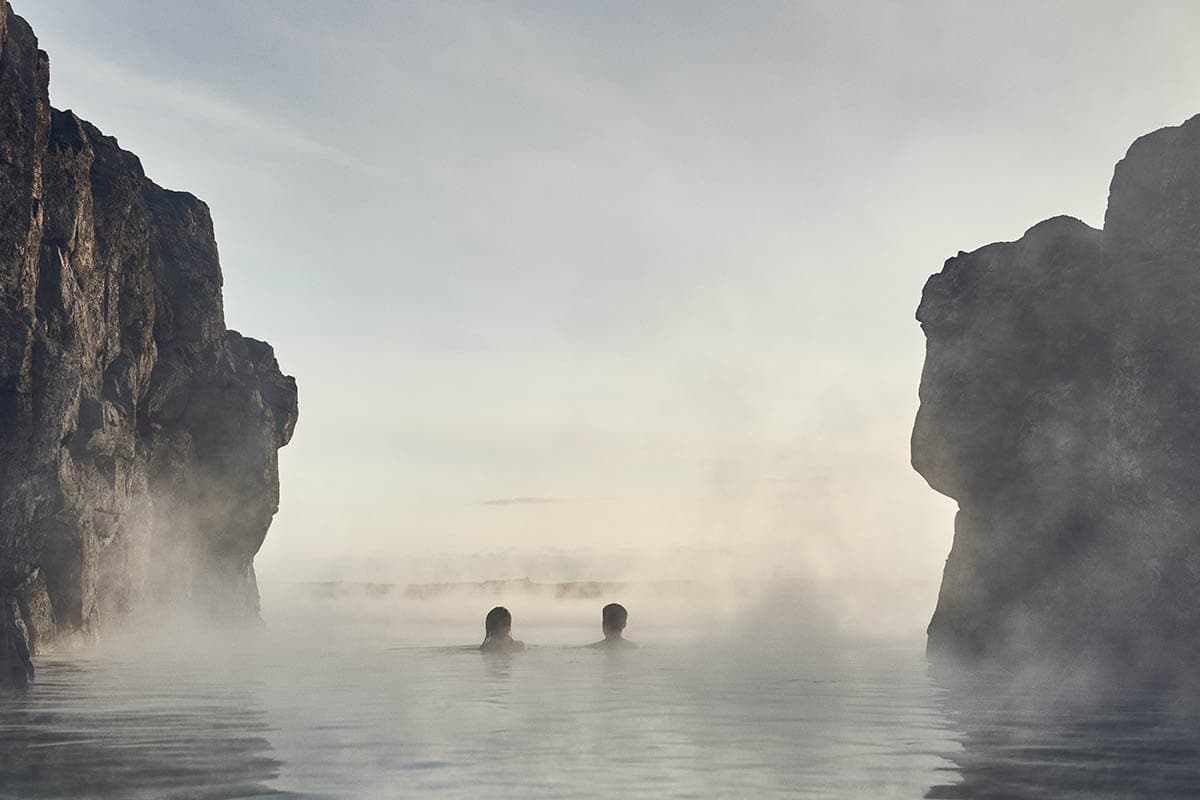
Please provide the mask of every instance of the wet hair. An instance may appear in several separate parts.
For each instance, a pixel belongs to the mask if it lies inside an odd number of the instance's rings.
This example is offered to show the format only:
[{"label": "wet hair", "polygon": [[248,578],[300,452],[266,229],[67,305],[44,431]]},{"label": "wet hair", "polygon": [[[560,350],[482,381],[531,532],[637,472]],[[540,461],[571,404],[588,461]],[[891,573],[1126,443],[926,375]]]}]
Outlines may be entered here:
[{"label": "wet hair", "polygon": [[617,603],[612,603],[605,606],[602,611],[602,618],[603,626],[608,629],[619,632],[625,628],[627,622],[628,612],[623,606]]},{"label": "wet hair", "polygon": [[485,634],[489,637],[506,629],[511,628],[512,620],[510,612],[504,607],[499,606],[492,609],[487,615],[485,619]]}]

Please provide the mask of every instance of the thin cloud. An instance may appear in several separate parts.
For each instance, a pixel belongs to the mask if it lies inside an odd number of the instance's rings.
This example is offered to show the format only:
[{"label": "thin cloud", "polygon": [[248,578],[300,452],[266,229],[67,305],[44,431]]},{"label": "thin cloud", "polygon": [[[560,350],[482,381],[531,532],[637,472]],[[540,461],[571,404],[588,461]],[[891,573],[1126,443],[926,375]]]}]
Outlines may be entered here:
[{"label": "thin cloud", "polygon": [[220,128],[296,154],[318,159],[366,174],[375,175],[377,170],[340,149],[307,137],[294,125],[222,98],[207,86],[159,79],[129,71],[117,64],[94,56],[78,48],[62,48],[70,51],[69,68],[78,77],[82,76],[128,98],[134,98],[160,110],[172,112],[200,123]]},{"label": "thin cloud", "polygon": [[479,501],[475,505],[488,506],[509,506],[532,505],[595,502],[607,498],[580,498],[545,496],[518,496],[512,497],[493,498]]}]

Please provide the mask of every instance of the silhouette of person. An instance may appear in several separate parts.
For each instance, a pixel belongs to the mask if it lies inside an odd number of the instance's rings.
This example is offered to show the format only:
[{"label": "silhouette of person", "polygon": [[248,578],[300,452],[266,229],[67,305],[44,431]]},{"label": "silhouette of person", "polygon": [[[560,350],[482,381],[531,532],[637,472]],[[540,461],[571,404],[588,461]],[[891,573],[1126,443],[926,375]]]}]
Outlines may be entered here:
[{"label": "silhouette of person", "polygon": [[623,638],[623,632],[627,624],[628,612],[623,606],[617,603],[610,603],[602,609],[602,628],[605,638],[588,646],[593,648],[612,649],[619,649],[636,647],[635,644]]},{"label": "silhouette of person", "polygon": [[506,652],[523,651],[525,647],[524,643],[513,639],[511,635],[512,619],[510,612],[506,608],[498,606],[492,609],[485,618],[485,638],[480,646],[480,651],[491,652]]}]

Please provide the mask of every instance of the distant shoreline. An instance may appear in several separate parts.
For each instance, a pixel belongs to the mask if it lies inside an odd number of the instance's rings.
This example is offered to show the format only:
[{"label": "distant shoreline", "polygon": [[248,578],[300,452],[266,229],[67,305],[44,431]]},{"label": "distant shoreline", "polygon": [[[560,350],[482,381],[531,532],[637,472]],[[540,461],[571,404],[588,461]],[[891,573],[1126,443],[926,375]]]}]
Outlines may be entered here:
[{"label": "distant shoreline", "polygon": [[552,597],[556,599],[592,599],[636,586],[679,591],[701,585],[694,581],[665,581],[642,584],[596,581],[540,582],[525,578],[491,580],[410,584],[348,581],[311,581],[283,582],[323,597],[361,596],[380,597],[400,597],[408,599],[431,599],[446,595],[465,593],[498,596],[514,593]]},{"label": "distant shoreline", "polygon": [[[579,581],[541,582],[526,578],[420,583],[399,583],[356,581],[261,581],[265,585],[295,587],[313,596],[326,598],[357,597],[397,598],[423,600],[458,594],[468,594],[497,597],[514,594],[562,599],[596,599],[617,593],[649,590],[660,594],[677,595],[691,594],[718,586],[733,586],[748,590],[767,586],[772,581],[741,579],[724,581],[708,579],[674,579],[642,581]],[[887,581],[892,585],[907,584],[924,587],[925,581]],[[838,584],[844,586],[847,582],[843,581]]]}]

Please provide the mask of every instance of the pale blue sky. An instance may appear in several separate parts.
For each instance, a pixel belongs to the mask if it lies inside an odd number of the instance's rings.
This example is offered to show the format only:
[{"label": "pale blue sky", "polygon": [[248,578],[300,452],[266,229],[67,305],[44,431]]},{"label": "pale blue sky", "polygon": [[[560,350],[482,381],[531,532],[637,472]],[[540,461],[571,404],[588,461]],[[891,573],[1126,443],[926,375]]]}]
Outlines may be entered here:
[{"label": "pale blue sky", "polygon": [[[952,507],[909,470],[907,448],[924,343],[913,314],[924,279],[955,251],[1015,237],[1043,217],[1066,212],[1100,225],[1112,166],[1135,136],[1200,112],[1200,5],[1120,2],[536,3],[375,2],[15,0],[52,56],[52,97],[135,150],[158,183],[195,192],[212,207],[226,279],[228,324],[272,344],[300,385],[301,419],[294,443],[282,453],[283,507],[259,560],[260,574],[314,576],[330,572],[401,580],[461,575],[587,577],[590,554],[612,547],[631,558],[593,562],[604,577],[681,568],[684,556],[834,577],[936,580],[951,537]],[[506,554],[454,561],[450,554]]]}]

